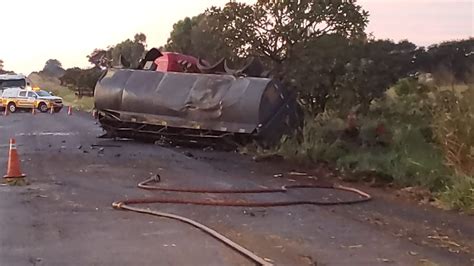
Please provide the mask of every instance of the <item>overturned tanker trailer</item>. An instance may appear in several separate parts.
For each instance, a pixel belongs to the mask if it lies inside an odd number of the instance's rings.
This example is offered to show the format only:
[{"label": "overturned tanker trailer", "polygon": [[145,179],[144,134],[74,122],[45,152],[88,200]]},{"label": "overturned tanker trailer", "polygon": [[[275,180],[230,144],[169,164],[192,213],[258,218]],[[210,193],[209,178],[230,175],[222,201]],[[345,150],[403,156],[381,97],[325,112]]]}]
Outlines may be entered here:
[{"label": "overturned tanker trailer", "polygon": [[106,132],[106,137],[166,139],[173,141],[212,142],[219,140],[241,144],[254,140],[263,144],[270,144],[279,140],[282,135],[292,133],[299,124],[299,109],[294,95],[278,84],[275,80],[264,76],[261,65],[255,60],[250,60],[242,69],[236,70],[230,69],[224,59],[212,66],[199,59],[175,53],[161,53],[153,48],[144,58],[137,69],[111,68],[98,81],[95,90],[95,107],[100,124]]}]

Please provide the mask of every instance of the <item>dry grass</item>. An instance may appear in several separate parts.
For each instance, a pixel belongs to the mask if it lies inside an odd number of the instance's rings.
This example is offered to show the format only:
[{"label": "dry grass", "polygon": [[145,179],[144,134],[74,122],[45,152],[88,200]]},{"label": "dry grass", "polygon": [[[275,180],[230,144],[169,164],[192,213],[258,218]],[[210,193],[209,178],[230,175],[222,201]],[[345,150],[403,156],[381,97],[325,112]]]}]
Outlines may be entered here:
[{"label": "dry grass", "polygon": [[439,144],[443,150],[445,163],[449,167],[456,173],[451,178],[451,183],[441,195],[441,199],[452,208],[474,213],[474,107],[472,103],[474,100],[474,89],[469,89],[462,92],[456,92],[454,97],[447,97],[453,94],[449,94],[438,101],[439,105],[434,116],[434,133]]},{"label": "dry grass", "polygon": [[55,78],[47,77],[42,76],[36,73],[32,73],[29,77],[32,82],[34,86],[37,86],[46,91],[49,91],[62,98],[63,98],[64,104],[68,106],[71,106],[76,109],[86,111],[91,111],[94,106],[94,97],[83,97],[79,99],[75,94],[74,91],[65,86],[61,86],[59,80]]}]

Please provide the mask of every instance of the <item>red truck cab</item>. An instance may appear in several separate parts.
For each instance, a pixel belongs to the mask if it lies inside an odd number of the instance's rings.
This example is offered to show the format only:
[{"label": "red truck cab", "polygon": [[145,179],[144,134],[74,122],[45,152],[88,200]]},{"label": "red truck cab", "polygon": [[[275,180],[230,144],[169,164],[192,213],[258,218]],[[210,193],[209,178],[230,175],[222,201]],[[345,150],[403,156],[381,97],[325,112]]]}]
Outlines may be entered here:
[{"label": "red truck cab", "polygon": [[198,73],[197,69],[198,59],[194,57],[177,53],[171,52],[162,52],[163,55],[157,58],[154,62],[157,66],[156,71],[165,72],[187,72]]}]

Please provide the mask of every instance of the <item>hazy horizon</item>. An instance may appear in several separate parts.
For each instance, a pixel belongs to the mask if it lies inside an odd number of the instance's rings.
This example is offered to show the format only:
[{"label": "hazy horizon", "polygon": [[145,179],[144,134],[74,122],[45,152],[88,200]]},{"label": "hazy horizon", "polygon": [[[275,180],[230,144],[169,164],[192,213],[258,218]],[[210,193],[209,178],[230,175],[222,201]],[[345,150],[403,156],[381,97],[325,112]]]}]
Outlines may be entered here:
[{"label": "hazy horizon", "polygon": [[[5,60],[5,69],[25,74],[42,69],[47,60],[53,58],[62,62],[65,68],[90,66],[86,57],[96,48],[103,48],[133,37],[135,33],[144,32],[147,36],[148,47],[158,47],[165,44],[174,23],[187,16],[194,16],[214,5],[221,6],[229,0],[192,1],[178,0],[162,3],[139,0],[134,1],[133,5],[122,0],[114,1],[113,5],[108,1],[100,1],[84,0],[80,2],[46,0],[42,1],[24,0],[2,2],[2,10],[13,10],[2,15],[2,21],[8,21],[7,27],[2,29],[2,41],[0,41],[0,59]],[[406,39],[420,46],[426,46],[444,41],[471,38],[474,34],[474,0],[393,0],[389,2],[385,0],[360,0],[359,3],[370,12],[370,21],[366,33],[373,33],[376,38],[398,41]],[[242,2],[252,3],[256,0],[247,0]]]}]

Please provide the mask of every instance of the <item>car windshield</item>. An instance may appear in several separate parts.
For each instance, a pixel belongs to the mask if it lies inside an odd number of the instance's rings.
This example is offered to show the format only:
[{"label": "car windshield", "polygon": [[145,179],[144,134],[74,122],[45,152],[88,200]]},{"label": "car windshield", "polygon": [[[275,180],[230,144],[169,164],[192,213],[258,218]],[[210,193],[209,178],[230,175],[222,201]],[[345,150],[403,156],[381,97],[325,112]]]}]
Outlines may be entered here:
[{"label": "car windshield", "polygon": [[24,79],[19,79],[13,80],[13,79],[11,80],[0,80],[0,88],[6,88],[19,87],[24,88],[26,85],[26,80]]},{"label": "car windshield", "polygon": [[48,92],[40,90],[41,91],[37,91],[37,95],[41,97],[44,97],[51,96]]}]

